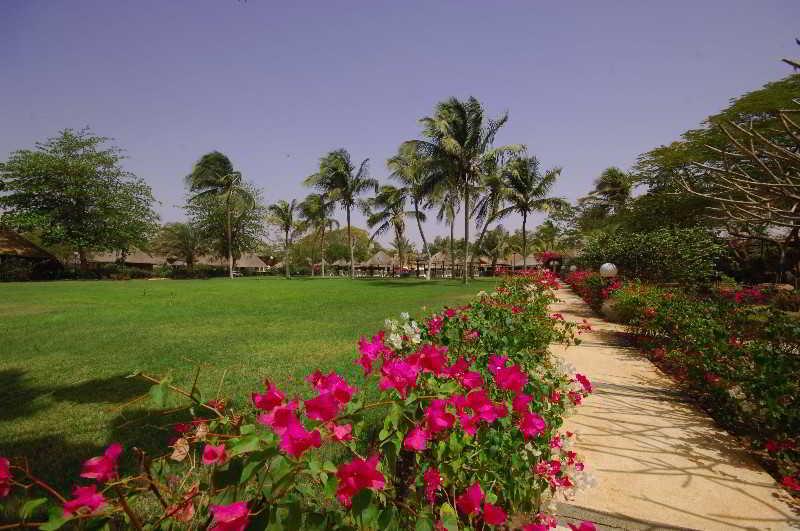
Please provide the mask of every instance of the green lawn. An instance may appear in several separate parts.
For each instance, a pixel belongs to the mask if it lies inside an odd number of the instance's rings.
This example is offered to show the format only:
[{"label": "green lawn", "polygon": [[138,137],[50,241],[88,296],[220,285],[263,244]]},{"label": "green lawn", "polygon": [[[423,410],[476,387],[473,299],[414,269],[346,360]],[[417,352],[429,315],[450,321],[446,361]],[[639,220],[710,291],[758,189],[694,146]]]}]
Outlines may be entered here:
[{"label": "green lawn", "polygon": [[201,387],[214,393],[224,373],[221,396],[243,400],[268,376],[283,388],[293,392],[308,392],[302,378],[315,368],[337,371],[361,383],[360,367],[353,364],[358,336],[378,330],[385,318],[407,310],[413,314],[463,302],[492,283],[482,279],[465,288],[455,281],[308,279],[249,278],[236,280],[18,283],[0,284],[0,455],[28,456],[45,477],[71,483],[82,461],[113,440],[154,450],[163,447],[170,434],[154,427],[167,421],[144,400],[120,411],[120,407],[148,390],[143,381],[123,378],[137,370],[161,376],[171,371],[177,382],[190,380],[195,366],[202,364]]}]

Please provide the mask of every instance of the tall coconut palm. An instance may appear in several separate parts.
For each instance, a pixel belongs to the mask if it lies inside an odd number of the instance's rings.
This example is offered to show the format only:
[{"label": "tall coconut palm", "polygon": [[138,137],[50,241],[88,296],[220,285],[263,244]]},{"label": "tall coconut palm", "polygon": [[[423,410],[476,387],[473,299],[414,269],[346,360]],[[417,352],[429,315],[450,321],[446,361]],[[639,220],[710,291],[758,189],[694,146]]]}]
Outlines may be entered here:
[{"label": "tall coconut palm", "polygon": [[[319,237],[320,243],[321,269],[321,273],[324,278],[325,275],[325,235],[327,230],[328,231],[338,227],[340,223],[331,217],[335,207],[334,203],[324,194],[309,194],[300,205],[300,210],[304,226],[308,228]],[[312,265],[312,277],[313,275],[313,263]]]},{"label": "tall coconut palm", "polygon": [[509,206],[497,212],[497,219],[501,219],[512,213],[516,213],[522,216],[522,240],[523,268],[527,268],[527,239],[526,228],[528,217],[535,212],[547,212],[566,207],[568,203],[562,199],[549,196],[550,190],[561,172],[561,168],[555,168],[542,172],[537,157],[517,157],[512,159],[503,168],[503,178],[505,182],[505,199]]},{"label": "tall coconut palm", "polygon": [[464,216],[464,261],[463,282],[468,283],[469,246],[469,227],[472,214],[471,201],[487,160],[497,156],[497,150],[509,148],[492,148],[496,133],[507,122],[508,116],[504,114],[496,120],[486,119],[482,105],[472,96],[464,102],[453,97],[437,104],[433,115],[421,119],[425,139],[409,141],[418,151],[431,159],[433,170],[429,178],[431,184],[449,186],[460,194],[462,211]]},{"label": "tall coconut palm", "polygon": [[586,196],[580,199],[580,203],[597,209],[604,216],[622,211],[629,201],[633,190],[633,179],[631,175],[616,167],[609,167],[603,171],[599,177],[594,181],[594,189]]},{"label": "tall coconut palm", "polygon": [[287,279],[290,278],[290,250],[293,235],[298,225],[297,213],[298,209],[297,201],[294,199],[290,202],[281,200],[269,206],[268,209],[269,221],[278,227],[284,232],[284,257],[285,275]]},{"label": "tall coconut palm", "polygon": [[[369,227],[374,229],[371,240],[391,229],[394,233],[394,240],[399,243],[405,240],[406,219],[413,217],[425,222],[424,213],[417,211],[409,211],[405,209],[408,198],[405,190],[388,185],[383,185],[375,197],[368,202],[369,212],[367,222]],[[398,258],[401,266],[403,265],[405,248],[401,245],[398,249]]]},{"label": "tall coconut palm", "polygon": [[474,214],[479,227],[482,224],[482,228],[476,241],[475,249],[480,249],[484,238],[487,232],[489,225],[497,219],[498,214],[504,207],[506,203],[506,184],[502,174],[502,163],[499,163],[495,168],[484,176],[480,195],[475,206]]},{"label": "tall coconut palm", "polygon": [[195,194],[190,198],[190,203],[210,196],[221,197],[224,201],[226,213],[226,230],[229,277],[233,278],[232,208],[234,201],[253,202],[254,200],[246,187],[240,172],[235,171],[229,157],[217,151],[213,151],[202,156],[194,166],[190,174],[185,179],[190,191]]},{"label": "tall coconut palm", "polygon": [[354,247],[351,229],[351,211],[356,204],[359,196],[371,190],[377,192],[378,184],[377,180],[369,177],[368,163],[369,159],[363,160],[357,170],[351,161],[350,155],[344,148],[329,153],[320,159],[319,171],[306,179],[304,184],[315,188],[327,196],[332,202],[337,203],[345,209],[350,259],[350,277],[355,278]]},{"label": "tall coconut palm", "polygon": [[502,225],[500,225],[485,233],[485,237],[482,239],[480,247],[478,247],[479,251],[491,259],[491,269],[494,271],[499,260],[505,258],[513,249],[513,240],[510,234]]},{"label": "tall coconut palm", "polygon": [[158,232],[153,242],[152,246],[155,251],[166,256],[183,260],[186,265],[187,271],[191,272],[197,257],[207,250],[207,245],[200,231],[192,223],[178,223],[166,223]]},{"label": "tall coconut palm", "polygon": [[459,195],[457,191],[453,189],[445,187],[441,187],[433,191],[432,198],[433,203],[439,207],[436,213],[436,220],[440,223],[444,222],[448,225],[450,233],[448,241],[451,272],[455,272],[455,257],[456,255],[454,247],[455,243],[454,235],[455,223],[457,215],[459,211]]},{"label": "tall coconut palm", "polygon": [[401,145],[396,155],[388,159],[387,165],[391,173],[391,177],[399,181],[404,192],[411,201],[414,211],[418,229],[423,245],[423,252],[426,257],[427,264],[426,273],[426,279],[431,280],[431,253],[422,224],[424,217],[423,211],[431,202],[425,186],[427,177],[428,161],[424,158],[410,145]]}]

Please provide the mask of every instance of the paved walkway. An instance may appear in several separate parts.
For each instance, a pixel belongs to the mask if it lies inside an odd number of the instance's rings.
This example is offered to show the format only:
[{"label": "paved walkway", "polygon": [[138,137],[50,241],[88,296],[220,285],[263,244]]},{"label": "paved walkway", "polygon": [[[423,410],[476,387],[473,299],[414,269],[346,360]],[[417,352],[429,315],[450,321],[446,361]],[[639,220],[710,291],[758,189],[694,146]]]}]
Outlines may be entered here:
[{"label": "paved walkway", "polygon": [[585,303],[568,288],[558,291],[561,301],[552,306],[552,311],[562,313],[567,320],[588,319],[595,331],[582,336],[583,344],[569,348],[555,347],[554,352],[590,378],[596,390],[568,420],[565,427],[579,434],[576,451],[585,458],[587,468],[597,479],[597,486],[583,491],[573,500],[559,507],[562,516],[589,519],[607,528],[640,529],[800,529],[800,514],[788,495],[776,486],[775,481],[747,455],[734,438],[716,426],[706,414],[683,400],[674,383],[638,352],[618,344],[615,332],[623,328],[597,318]]}]

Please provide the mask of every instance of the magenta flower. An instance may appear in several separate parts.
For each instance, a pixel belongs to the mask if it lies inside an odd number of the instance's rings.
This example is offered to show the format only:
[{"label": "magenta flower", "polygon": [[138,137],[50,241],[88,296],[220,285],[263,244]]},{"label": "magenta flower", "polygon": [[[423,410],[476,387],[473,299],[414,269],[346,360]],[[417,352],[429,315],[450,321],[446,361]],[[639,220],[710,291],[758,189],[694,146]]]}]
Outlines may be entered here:
[{"label": "magenta flower", "polygon": [[518,413],[523,414],[529,411],[529,405],[532,400],[531,396],[521,393],[519,393],[513,398],[512,403],[512,407],[514,411]]},{"label": "magenta flower", "polygon": [[464,332],[464,340],[468,342],[473,342],[477,340],[480,336],[480,332],[478,330],[472,329]]},{"label": "magenta flower", "polygon": [[10,461],[6,458],[0,456],[0,498],[8,496],[10,491],[11,487],[12,476],[10,470]]},{"label": "magenta flower", "polygon": [[250,522],[249,515],[249,511],[246,501],[232,503],[228,505],[213,505],[209,507],[210,511],[213,515],[213,526],[210,531],[245,531]]},{"label": "magenta flower", "polygon": [[380,356],[392,351],[384,345],[384,332],[380,331],[377,335],[373,336],[370,342],[363,336],[359,339],[358,346],[360,356],[357,362],[363,367],[365,375],[371,374],[373,368],[373,364]]},{"label": "magenta flower", "polygon": [[491,374],[495,374],[497,370],[504,368],[508,360],[508,356],[502,356],[494,354],[494,355],[489,356],[488,365],[488,369]]},{"label": "magenta flower", "polygon": [[404,440],[404,446],[407,450],[414,451],[422,451],[426,449],[428,438],[428,434],[421,426],[414,426],[407,434]]},{"label": "magenta flower", "polygon": [[342,465],[338,468],[337,473],[338,484],[336,494],[337,498],[345,507],[349,507],[352,503],[352,498],[362,490],[366,488],[374,490],[378,490],[383,489],[385,482],[385,478],[377,469],[379,458],[378,454],[374,454],[365,460],[357,458],[348,463]]},{"label": "magenta flower", "polygon": [[424,344],[420,350],[408,358],[415,357],[417,361],[416,365],[423,371],[432,373],[438,376],[445,373],[447,361],[447,347],[443,346],[439,347],[429,344]]},{"label": "magenta flower", "polygon": [[352,424],[338,425],[331,423],[328,427],[331,433],[333,439],[337,441],[349,441],[353,439],[352,432]]},{"label": "magenta flower", "polygon": [[272,383],[265,380],[266,392],[262,394],[254,393],[251,394],[251,398],[253,403],[256,408],[267,412],[282,404],[286,396]]},{"label": "magenta flower", "polygon": [[453,378],[457,379],[464,373],[469,370],[471,363],[462,356],[457,359],[452,365],[445,370],[445,374]]},{"label": "magenta flower", "polygon": [[496,384],[502,389],[518,393],[522,392],[524,386],[527,382],[527,376],[518,365],[513,365],[514,366],[500,368],[494,373]]},{"label": "magenta flower", "polygon": [[468,389],[476,389],[482,387],[484,383],[481,375],[479,372],[471,371],[467,371],[460,375],[458,378],[459,383]]},{"label": "magenta flower", "polygon": [[446,308],[445,311],[445,316],[448,318],[452,318],[456,316],[457,315],[457,311],[454,309],[450,308]]},{"label": "magenta flower", "polygon": [[117,465],[118,460],[123,451],[123,447],[118,443],[112,443],[105,451],[103,456],[94,457],[84,462],[80,477],[97,480],[102,483],[116,478],[118,474]]},{"label": "magenta flower", "polygon": [[484,513],[484,522],[489,525],[498,526],[503,525],[507,519],[507,514],[503,509],[495,505],[486,502],[483,507]]},{"label": "magenta flower", "polygon": [[528,413],[523,414],[518,425],[520,430],[523,434],[525,440],[536,437],[546,429],[546,423],[542,417],[534,413],[526,412]]},{"label": "magenta flower", "polygon": [[401,398],[405,399],[410,389],[416,387],[416,382],[419,371],[419,368],[412,365],[401,359],[393,359],[385,362],[381,369],[381,377],[379,385],[380,389],[384,390],[392,388],[398,392]]},{"label": "magenta flower", "polygon": [[331,392],[325,392],[312,399],[304,401],[306,415],[312,419],[324,422],[331,420],[337,416],[341,408],[340,404]]},{"label": "magenta flower", "polygon": [[334,372],[332,372],[327,375],[322,375],[318,369],[306,378],[321,394],[326,393],[331,393],[336,400],[342,405],[347,404],[355,393],[357,389],[347,384],[344,378]]},{"label": "magenta flower", "polygon": [[479,483],[475,482],[456,498],[456,505],[459,511],[466,515],[471,515],[479,512],[484,498],[484,494]]},{"label": "magenta flower", "polygon": [[590,381],[585,375],[577,373],[575,376],[576,379],[587,393],[591,393],[593,391],[593,387]]},{"label": "magenta flower", "polygon": [[429,432],[433,434],[452,428],[455,422],[455,415],[446,411],[447,401],[440,399],[433,399],[425,412],[425,420]]},{"label": "magenta flower", "polygon": [[63,509],[65,517],[70,517],[77,513],[88,514],[92,514],[99,510],[105,506],[105,499],[102,493],[97,491],[97,486],[93,484],[85,487],[76,487],[73,492],[74,499],[64,502]]},{"label": "magenta flower", "polygon": [[568,397],[571,402],[575,405],[580,405],[582,401],[582,397],[583,398],[581,394],[573,391],[569,391],[568,393]]},{"label": "magenta flower", "polygon": [[592,522],[584,521],[577,525],[573,524],[568,524],[569,528],[573,531],[597,531],[595,526]]},{"label": "magenta flower", "polygon": [[425,487],[425,496],[429,503],[433,504],[436,500],[436,492],[442,487],[442,481],[441,476],[437,468],[430,467],[426,470],[423,476],[423,479]]},{"label": "magenta flower", "polygon": [[438,335],[441,331],[444,320],[442,316],[438,315],[434,315],[426,322],[429,336],[434,336]]},{"label": "magenta flower", "polygon": [[796,478],[792,476],[786,476],[782,478],[781,484],[791,490],[800,492],[800,481]]},{"label": "magenta flower", "polygon": [[317,448],[321,446],[321,436],[319,430],[308,431],[297,419],[296,422],[290,424],[284,432],[280,434],[281,441],[279,447],[286,453],[294,457],[299,457],[309,449],[313,447]]},{"label": "magenta flower", "polygon": [[203,451],[202,461],[204,465],[222,464],[226,462],[228,457],[224,443],[218,445],[206,444]]},{"label": "magenta flower", "polygon": [[275,433],[279,435],[285,431],[291,424],[299,422],[294,411],[298,408],[298,401],[295,400],[287,404],[273,408],[269,413],[263,414],[258,416],[257,421],[262,424],[271,427]]}]

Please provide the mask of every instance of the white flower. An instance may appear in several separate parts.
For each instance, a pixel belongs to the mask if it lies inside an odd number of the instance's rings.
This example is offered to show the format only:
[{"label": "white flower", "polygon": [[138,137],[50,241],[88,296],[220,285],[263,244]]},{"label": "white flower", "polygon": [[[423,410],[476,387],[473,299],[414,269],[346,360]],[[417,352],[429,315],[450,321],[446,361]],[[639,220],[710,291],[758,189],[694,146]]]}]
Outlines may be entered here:
[{"label": "white flower", "polygon": [[390,335],[388,339],[388,342],[393,348],[398,349],[402,348],[402,339],[401,335],[395,332]]},{"label": "white flower", "polygon": [[402,312],[400,315],[401,319],[405,321],[408,321],[410,317],[409,313],[407,312]]}]

